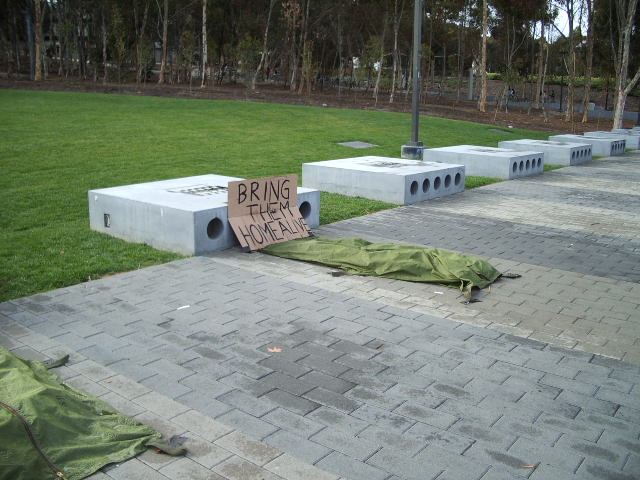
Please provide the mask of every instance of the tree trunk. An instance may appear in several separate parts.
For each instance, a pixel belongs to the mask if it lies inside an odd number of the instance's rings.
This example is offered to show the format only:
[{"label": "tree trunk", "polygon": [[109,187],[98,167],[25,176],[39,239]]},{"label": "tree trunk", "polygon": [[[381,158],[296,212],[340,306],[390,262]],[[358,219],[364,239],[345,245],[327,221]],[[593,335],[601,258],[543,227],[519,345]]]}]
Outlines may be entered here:
[{"label": "tree trunk", "polygon": [[383,68],[384,58],[384,45],[386,34],[388,22],[388,13],[385,11],[383,18],[383,28],[381,40],[379,60],[379,66],[375,85],[373,94],[374,96],[376,104],[377,106],[380,81]]},{"label": "tree trunk", "polygon": [[270,0],[267,18],[263,39],[263,43],[260,61],[257,67],[252,80],[252,90],[255,91],[256,87],[257,79],[260,72],[264,67],[265,60],[267,52],[269,28],[272,14],[272,11],[275,4],[276,0]]},{"label": "tree trunk", "polygon": [[148,18],[149,2],[146,2],[140,26],[139,26],[137,9],[134,3],[134,14],[136,33],[136,83],[141,83],[144,74],[143,69],[145,68],[143,64],[143,49],[144,47],[143,42],[147,19]]},{"label": "tree trunk", "polygon": [[389,99],[389,103],[393,103],[398,74],[398,67],[400,63],[400,54],[398,45],[398,41],[400,25],[404,4],[404,0],[403,1],[399,9],[398,0],[395,0],[394,7],[394,23],[393,27],[394,31],[393,63],[393,72],[390,95]]},{"label": "tree trunk", "polygon": [[593,62],[593,50],[594,46],[593,31],[593,16],[594,0],[586,0],[587,16],[588,27],[587,34],[587,41],[586,64],[585,79],[583,103],[583,110],[582,123],[587,123],[588,119],[588,108],[590,100],[590,93],[592,80]]},{"label": "tree trunk", "polygon": [[536,91],[534,96],[535,100],[535,107],[540,109],[541,103],[544,108],[544,101],[545,101],[543,88],[544,82],[544,68],[545,46],[545,39],[544,35],[545,29],[545,24],[544,20],[541,20],[541,29],[539,43],[539,53],[538,57]]},{"label": "tree trunk", "polygon": [[574,20],[574,11],[573,13],[574,4],[574,0],[565,0],[565,2],[569,32],[568,38],[569,44],[569,65],[567,66],[568,78],[568,85],[566,102],[567,108],[564,119],[567,122],[573,122],[574,118],[575,86],[576,62],[575,44],[573,36],[574,30],[573,26]]},{"label": "tree trunk", "polygon": [[306,0],[306,6],[302,28],[304,33],[301,33],[302,41],[302,59],[299,88],[298,90],[298,94],[303,94],[305,83],[306,82],[310,85],[309,75],[310,71],[311,53],[309,49],[308,35],[309,25],[309,11],[311,0]]},{"label": "tree trunk", "polygon": [[629,0],[626,11],[626,15],[622,18],[622,13],[624,10],[624,0],[617,0],[618,8],[621,12],[619,16],[624,23],[620,25],[618,30],[619,40],[619,46],[617,54],[618,60],[616,63],[616,98],[613,116],[613,128],[622,128],[624,109],[627,96],[637,83],[640,78],[640,66],[634,76],[628,83],[628,68],[630,53],[630,45],[632,29],[634,23],[638,0]]},{"label": "tree trunk", "polygon": [[167,65],[168,55],[168,0],[164,0],[163,5],[163,12],[161,12],[162,22],[162,57],[159,75],[158,84],[165,84],[165,74]]},{"label": "tree trunk", "polygon": [[202,0],[202,74],[201,76],[202,80],[201,84],[201,88],[204,88],[206,84],[206,80],[207,57],[207,31],[206,14],[207,0]]},{"label": "tree trunk", "polygon": [[482,39],[481,62],[480,68],[481,78],[481,87],[478,108],[480,112],[486,112],[487,88],[488,88],[487,81],[487,74],[486,70],[487,66],[487,42],[488,20],[488,9],[487,0],[482,0]]},{"label": "tree trunk", "polygon": [[35,0],[34,2],[35,10],[35,58],[35,64],[34,81],[42,81],[42,9],[41,0]]},{"label": "tree trunk", "polygon": [[102,48],[103,70],[103,79],[102,81],[103,85],[106,85],[108,77],[107,47],[107,41],[108,41],[106,25],[106,9],[107,8],[103,7],[102,14],[101,32],[102,38]]}]

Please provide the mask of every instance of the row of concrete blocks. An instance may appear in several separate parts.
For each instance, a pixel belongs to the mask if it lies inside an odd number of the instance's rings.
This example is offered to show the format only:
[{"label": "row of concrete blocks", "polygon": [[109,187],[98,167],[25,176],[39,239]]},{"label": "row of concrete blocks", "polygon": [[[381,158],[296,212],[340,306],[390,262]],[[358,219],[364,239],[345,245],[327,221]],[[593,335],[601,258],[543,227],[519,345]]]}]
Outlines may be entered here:
[{"label": "row of concrete blocks", "polygon": [[[551,137],[549,141],[525,140],[501,142],[498,148],[465,145],[424,150],[424,161],[379,157],[361,157],[303,164],[303,186],[311,188],[298,188],[298,207],[311,228],[319,226],[320,197],[319,190],[407,205],[465,191],[465,174],[503,178],[507,179],[542,173],[546,156],[552,164],[572,165],[590,160],[593,149],[601,147],[611,150],[615,144],[617,153],[624,152],[624,139],[621,151],[618,139],[604,138],[608,132],[591,132],[604,135]],[[227,211],[227,184],[239,178],[214,175],[205,175],[89,191],[90,228],[127,241],[146,243],[156,248],[173,251],[188,255],[198,255],[229,248],[237,243],[228,222]],[[640,135],[639,131],[617,132],[633,138]]]}]

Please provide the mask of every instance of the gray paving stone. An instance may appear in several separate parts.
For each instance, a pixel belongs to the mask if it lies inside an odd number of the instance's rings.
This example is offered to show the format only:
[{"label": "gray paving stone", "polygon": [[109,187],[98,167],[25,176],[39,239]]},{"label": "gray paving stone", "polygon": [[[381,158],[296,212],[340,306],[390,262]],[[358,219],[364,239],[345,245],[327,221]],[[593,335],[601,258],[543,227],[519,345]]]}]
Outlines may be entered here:
[{"label": "gray paving stone", "polygon": [[292,456],[310,464],[314,464],[322,458],[328,455],[333,450],[333,447],[329,448],[287,431],[281,430],[263,439],[267,444],[284,452]]},{"label": "gray paving stone", "polygon": [[316,370],[331,376],[337,377],[346,372],[350,367],[331,361],[329,361],[322,357],[311,354],[299,360],[297,363],[305,366],[311,369]]},{"label": "gray paving stone", "polygon": [[265,375],[272,371],[276,371],[286,375],[292,376],[296,378],[308,373],[311,369],[299,364],[288,361],[273,355],[272,357],[260,361],[260,365],[270,370],[265,371]]},{"label": "gray paving stone", "polygon": [[[583,395],[565,390],[558,396],[557,401],[561,401],[571,405],[574,405],[585,410],[613,416],[619,407],[619,403],[613,403],[609,401],[597,399],[591,396]],[[621,397],[624,394],[620,394]]]},{"label": "gray paving stone", "polygon": [[574,474],[584,459],[584,456],[567,451],[561,448],[556,448],[545,446],[535,440],[520,438],[508,449],[508,454],[519,458],[523,458],[527,460],[527,465],[536,464],[541,461],[550,464],[559,469],[564,470],[565,474]]},{"label": "gray paving stone", "polygon": [[363,405],[351,414],[355,417],[366,421],[370,424],[383,427],[393,431],[401,433],[407,430],[416,423],[416,420],[381,409],[374,406],[367,405]]},{"label": "gray paving stone", "polygon": [[275,389],[264,395],[265,398],[285,409],[303,416],[320,407],[320,404],[306,399],[299,396],[293,395],[283,390]]},{"label": "gray paving stone", "polygon": [[316,466],[324,470],[352,480],[383,480],[389,477],[389,473],[379,468],[358,461],[337,452],[334,452],[317,462]]},{"label": "gray paving stone", "polygon": [[230,459],[214,467],[213,470],[224,478],[230,480],[281,480],[282,477],[271,473],[263,468],[257,466],[238,457],[231,457]]},{"label": "gray paving stone", "polygon": [[305,480],[309,479],[324,480],[338,480],[338,476],[330,474],[296,459],[289,455],[284,454],[265,465],[265,468],[272,472],[273,472],[288,480]]},{"label": "gray paving stone", "polygon": [[314,421],[309,418],[301,416],[283,408],[278,408],[265,415],[262,419],[289,432],[294,432],[301,437],[308,438],[315,433],[324,428],[323,424]]},{"label": "gray paving stone", "polygon": [[345,396],[320,387],[317,387],[312,390],[304,394],[304,397],[310,400],[326,406],[331,407],[346,413],[350,413],[359,407],[360,403],[353,400]]},{"label": "gray paving stone", "polygon": [[140,383],[146,387],[170,398],[175,399],[184,395],[192,391],[192,389],[171,378],[166,377],[160,374],[157,374],[150,377],[140,380]]},{"label": "gray paving stone", "polygon": [[446,430],[458,420],[456,416],[430,408],[409,401],[404,403],[399,407],[394,410],[394,413],[400,414],[404,416],[420,422]]},{"label": "gray paving stone", "polygon": [[310,440],[354,458],[361,460],[365,460],[379,449],[378,445],[365,439],[352,436],[345,432],[327,428],[311,436]]},{"label": "gray paving stone", "polygon": [[223,480],[224,477],[217,475],[209,469],[201,465],[191,458],[184,457],[159,470],[162,474],[173,480]]},{"label": "gray paving stone", "polygon": [[369,426],[356,435],[358,437],[367,440],[387,450],[392,450],[403,455],[412,456],[419,451],[423,449],[428,441],[419,436],[415,436],[407,434],[401,434],[389,431],[385,429],[374,426]]},{"label": "gray paving stone", "polygon": [[236,409],[234,409],[216,418],[216,420],[226,425],[237,429],[243,432],[250,432],[252,436],[261,439],[273,433],[278,430],[278,428],[269,423]]},{"label": "gray paving stone", "polygon": [[168,477],[156,471],[139,460],[134,458],[132,460],[116,465],[115,468],[109,469],[107,473],[109,477],[118,480],[128,480],[133,478],[141,480],[166,480]]},{"label": "gray paving stone", "polygon": [[442,469],[451,478],[479,479],[485,473],[488,468],[488,464],[474,460],[462,455],[458,455],[436,446],[428,446],[412,458],[423,464]]},{"label": "gray paving stone", "polygon": [[[478,440],[489,442],[497,449],[507,449],[516,441],[517,436],[513,433],[495,430],[488,426],[480,425],[473,421],[467,420],[460,420],[450,428],[450,432],[467,438],[473,443]],[[410,428],[409,433],[412,433]]]},{"label": "gray paving stone", "polygon": [[265,396],[257,398],[240,390],[233,390],[217,397],[217,399],[222,403],[234,407],[256,417],[260,417],[277,407],[276,403],[275,403]]},{"label": "gray paving stone", "polygon": [[576,440],[569,437],[562,437],[556,444],[556,448],[564,449],[573,454],[583,456],[598,462],[607,464],[609,468],[614,467],[617,469],[621,469],[626,458],[620,449],[613,449],[586,441]]},{"label": "gray paving stone", "polygon": [[194,390],[183,394],[175,398],[175,400],[186,406],[194,409],[202,413],[212,417],[217,417],[233,409],[233,406],[219,401],[204,393]]},{"label": "gray paving stone", "polygon": [[195,410],[189,410],[171,418],[172,423],[176,424],[197,434],[209,441],[214,441],[232,431],[232,429]]},{"label": "gray paving stone", "polygon": [[402,455],[394,451],[388,450],[383,448],[366,461],[368,464],[376,466],[382,469],[395,472],[403,478],[418,480],[423,480],[434,479],[442,473],[443,469],[436,465],[432,465],[427,462],[418,461],[405,455]]},{"label": "gray paving stone", "polygon": [[319,386],[337,393],[344,393],[354,387],[354,383],[332,376],[314,370],[302,376],[299,380],[304,381],[306,386],[307,385],[312,387],[300,394],[305,393],[315,386]]},{"label": "gray paving stone", "polygon": [[269,446],[250,437],[238,431],[234,431],[214,441],[215,445],[219,446],[257,465],[261,466],[269,462],[283,453],[279,450]]},{"label": "gray paving stone", "polygon": [[579,478],[587,480],[637,480],[637,474],[635,473],[630,474],[622,472],[616,469],[613,469],[605,465],[586,460],[580,467],[576,475]]},{"label": "gray paving stone", "polygon": [[369,423],[363,420],[330,408],[325,407],[321,407],[308,414],[307,418],[311,419],[321,424],[326,425],[348,432],[353,435],[355,435],[369,426]]}]

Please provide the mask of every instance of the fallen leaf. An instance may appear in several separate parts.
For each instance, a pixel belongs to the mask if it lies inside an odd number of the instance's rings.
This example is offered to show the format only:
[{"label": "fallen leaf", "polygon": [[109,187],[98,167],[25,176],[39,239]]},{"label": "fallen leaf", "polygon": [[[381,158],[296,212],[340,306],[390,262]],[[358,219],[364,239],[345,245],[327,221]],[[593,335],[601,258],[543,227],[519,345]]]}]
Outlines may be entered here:
[{"label": "fallen leaf", "polygon": [[63,254],[66,252],[63,250],[62,250],[58,253]]},{"label": "fallen leaf", "polygon": [[280,353],[282,352],[282,348],[280,347],[270,347],[266,350],[270,353]]},{"label": "fallen leaf", "polygon": [[536,465],[524,465],[522,466],[521,467],[521,468],[530,469],[532,469],[536,468]]}]

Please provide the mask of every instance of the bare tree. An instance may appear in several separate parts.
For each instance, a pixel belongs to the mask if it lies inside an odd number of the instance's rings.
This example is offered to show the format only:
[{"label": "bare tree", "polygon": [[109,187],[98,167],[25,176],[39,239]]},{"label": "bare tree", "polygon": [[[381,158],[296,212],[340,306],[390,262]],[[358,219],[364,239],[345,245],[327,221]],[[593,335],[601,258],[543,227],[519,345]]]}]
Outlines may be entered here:
[{"label": "bare tree", "polygon": [[585,0],[585,4],[587,12],[587,42],[586,61],[585,80],[583,100],[583,112],[582,123],[587,123],[588,119],[588,108],[590,100],[593,66],[594,34],[593,20],[594,0]]},{"label": "bare tree", "polygon": [[207,0],[202,0],[202,71],[201,78],[202,76],[201,88],[204,88],[206,84],[207,62],[208,61],[207,56]]},{"label": "bare tree", "polygon": [[35,8],[35,64],[34,81],[42,81],[42,10],[41,0],[35,0],[34,4]]},{"label": "bare tree", "polygon": [[575,15],[574,6],[575,8],[574,0],[562,0],[562,6],[566,12],[568,25],[568,42],[569,46],[568,65],[566,58],[564,60],[566,69],[568,74],[567,81],[567,93],[566,104],[567,108],[564,119],[565,121],[573,123],[574,119],[575,88],[576,66],[575,38],[574,37],[574,19]]},{"label": "bare tree", "polygon": [[545,19],[541,18],[541,28],[539,42],[539,49],[537,61],[537,74],[536,91],[534,96],[535,100],[534,104],[536,108],[544,107],[544,80],[546,68],[546,59],[548,51],[545,39]]},{"label": "bare tree", "polygon": [[480,112],[485,112],[486,110],[487,91],[488,87],[487,82],[487,45],[488,23],[488,9],[487,0],[482,0],[482,43],[480,68],[481,78],[481,87],[478,107]]},{"label": "bare tree", "polygon": [[398,78],[398,70],[400,66],[400,53],[398,40],[401,20],[402,18],[404,7],[404,0],[395,0],[394,3],[393,32],[394,37],[393,58],[393,70],[389,103],[393,103],[396,85]]},{"label": "bare tree", "polygon": [[137,2],[134,3],[134,17],[136,32],[136,83],[140,83],[143,77],[145,68],[145,55],[144,48],[145,50],[144,40],[149,8],[149,0],[144,3],[142,18],[140,20],[138,11]]},{"label": "bare tree", "polygon": [[375,100],[377,106],[380,82],[383,69],[384,60],[385,54],[384,55],[385,40],[388,23],[388,13],[386,10],[383,16],[383,29],[380,41],[380,46],[378,64],[377,76],[373,93]]},{"label": "bare tree", "polygon": [[630,48],[632,29],[634,24],[638,0],[616,0],[618,28],[618,46],[614,56],[616,71],[616,94],[613,118],[613,128],[621,128],[623,120],[624,109],[626,101],[628,95],[640,79],[640,65],[630,81],[628,78],[628,69],[630,58]]},{"label": "bare tree", "polygon": [[260,61],[257,67],[252,80],[252,91],[256,89],[257,78],[260,72],[264,67],[266,57],[267,53],[268,43],[269,28],[271,20],[272,12],[274,6],[277,0],[270,0],[269,5],[267,19],[265,28],[265,32],[263,38],[263,43]]},{"label": "bare tree", "polygon": [[106,11],[107,7],[104,5],[102,5],[101,10],[101,28],[102,50],[103,72],[103,84],[107,84],[108,74],[107,51],[107,40],[108,38],[106,24]]},{"label": "bare tree", "polygon": [[158,84],[165,84],[165,75],[168,57],[168,42],[167,38],[168,34],[168,0],[163,0],[163,7],[161,11],[158,0],[156,0],[159,15],[162,21],[162,57],[159,75]]}]

